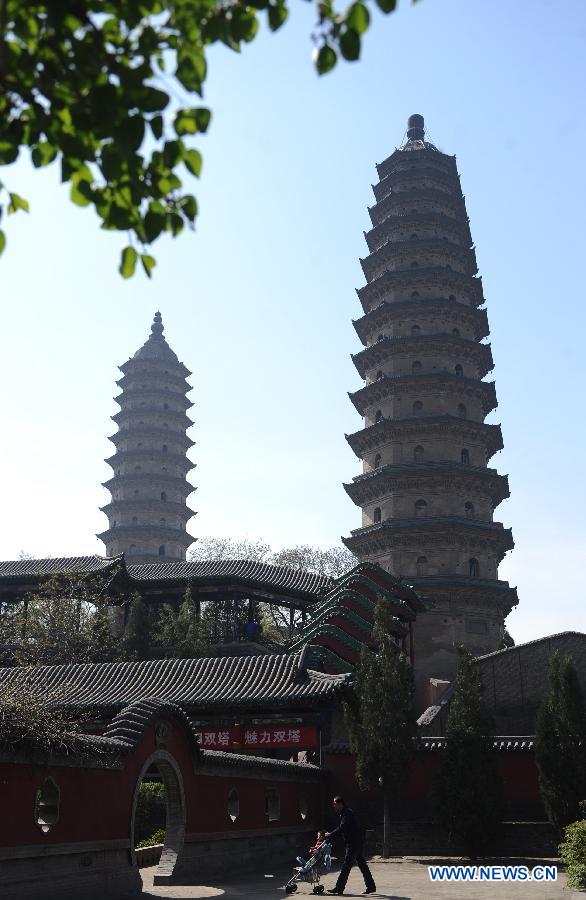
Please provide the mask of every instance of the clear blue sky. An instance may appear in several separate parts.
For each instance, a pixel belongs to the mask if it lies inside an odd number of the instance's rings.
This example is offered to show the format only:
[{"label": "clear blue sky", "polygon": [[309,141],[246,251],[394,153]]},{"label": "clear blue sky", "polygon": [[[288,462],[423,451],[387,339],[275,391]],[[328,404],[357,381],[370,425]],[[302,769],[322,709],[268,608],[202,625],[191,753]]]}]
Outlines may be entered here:
[{"label": "clear blue sky", "polygon": [[213,49],[206,98],[214,113],[211,131],[199,144],[204,153],[203,177],[196,187],[201,210],[197,232],[156,244],[156,278],[122,282],[116,270],[123,237],[99,232],[93,212],[71,207],[55,166],[38,173],[22,160],[1,175],[8,185],[31,200],[31,214],[10,219],[7,250],[0,263],[3,403],[1,557],[104,552],[94,535],[107,524],[98,509],[109,496],[99,485],[111,472],[102,460],[111,454],[116,369],[145,341],[155,309],[161,309],[169,342],[193,373],[195,461],[192,534],[261,536],[277,546],[303,542],[329,546],[360,523],[359,513],[340,486],[360,469],[343,436],[361,425],[346,393],[361,384],[349,357],[360,345],[350,321],[361,314],[355,290],[364,283],[360,266],[375,168],[401,141],[409,113],[424,114],[432,138],[445,152],[456,153],[487,300],[499,407],[489,420],[502,422],[505,448],[493,461],[510,479],[511,499],[498,507],[498,518],[513,529],[516,546],[501,566],[500,575],[519,587],[520,605],[508,622],[518,641],[569,628],[586,630],[583,596],[584,434],[582,379],[585,334],[583,284],[586,126],[583,109],[586,57],[586,12],[582,1],[422,0],[386,18],[376,12],[361,61],[319,80],[310,63],[313,11],[309,5],[293,0],[293,15],[279,34],[263,34],[239,56],[223,48]]}]

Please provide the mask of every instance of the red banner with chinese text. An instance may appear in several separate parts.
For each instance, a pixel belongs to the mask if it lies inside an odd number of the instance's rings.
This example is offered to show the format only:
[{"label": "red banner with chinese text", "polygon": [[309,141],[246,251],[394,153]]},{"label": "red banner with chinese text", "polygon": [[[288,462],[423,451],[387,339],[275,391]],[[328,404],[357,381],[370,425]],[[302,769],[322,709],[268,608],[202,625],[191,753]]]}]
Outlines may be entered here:
[{"label": "red banner with chinese text", "polygon": [[263,725],[259,726],[234,726],[225,728],[206,726],[195,728],[196,737],[202,749],[231,750],[256,749],[313,749],[318,747],[318,731],[316,726],[300,725]]}]

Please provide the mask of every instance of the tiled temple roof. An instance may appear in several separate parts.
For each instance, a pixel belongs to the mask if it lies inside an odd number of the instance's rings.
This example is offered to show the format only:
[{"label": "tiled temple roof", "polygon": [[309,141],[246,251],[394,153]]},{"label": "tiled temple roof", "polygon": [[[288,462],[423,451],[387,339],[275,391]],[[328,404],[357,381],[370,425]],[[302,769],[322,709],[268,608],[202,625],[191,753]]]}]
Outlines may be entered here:
[{"label": "tiled temple roof", "polygon": [[190,580],[195,583],[235,582],[249,586],[264,586],[268,591],[288,593],[310,600],[317,599],[327,592],[334,582],[330,577],[287,567],[247,560],[223,560],[173,561],[162,563],[125,564],[122,556],[111,558],[96,556],[92,556],[46,559],[26,559],[10,561],[0,561],[0,583],[55,574],[63,572],[89,573],[105,571],[117,564],[124,566],[131,580],[140,583],[173,582]]},{"label": "tiled temple roof", "polygon": [[59,705],[65,708],[91,710],[107,716],[145,698],[176,704],[188,713],[238,705],[252,707],[301,706],[329,698],[350,682],[349,674],[329,675],[303,668],[302,654],[248,656],[155,661],[66,665],[31,668],[0,669],[0,684],[21,680],[48,688],[60,687]]}]

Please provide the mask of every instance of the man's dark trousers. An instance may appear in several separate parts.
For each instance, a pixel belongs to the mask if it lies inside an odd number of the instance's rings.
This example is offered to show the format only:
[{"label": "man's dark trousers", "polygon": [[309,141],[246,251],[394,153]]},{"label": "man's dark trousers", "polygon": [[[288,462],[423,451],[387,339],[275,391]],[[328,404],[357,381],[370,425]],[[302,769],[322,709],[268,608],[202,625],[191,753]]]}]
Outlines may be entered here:
[{"label": "man's dark trousers", "polygon": [[357,864],[364,878],[367,890],[376,890],[375,882],[369,869],[363,854],[363,845],[353,845],[347,844],[343,863],[336,883],[335,890],[340,893],[344,891],[352,866]]}]

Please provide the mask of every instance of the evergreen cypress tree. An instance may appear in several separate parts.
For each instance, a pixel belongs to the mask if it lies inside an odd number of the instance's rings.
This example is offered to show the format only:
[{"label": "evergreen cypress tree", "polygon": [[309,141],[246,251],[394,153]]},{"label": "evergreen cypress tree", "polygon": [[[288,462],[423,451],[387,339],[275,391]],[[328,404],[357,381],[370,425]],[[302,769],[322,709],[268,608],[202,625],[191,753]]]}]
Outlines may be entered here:
[{"label": "evergreen cypress tree", "polygon": [[548,819],[558,829],[581,818],[579,804],[586,796],[586,709],[576,670],[571,657],[562,658],[557,650],[550,659],[549,670],[549,693],[538,710],[535,740],[535,759],[538,768],[540,791]]},{"label": "evergreen cypress tree", "polygon": [[386,600],[379,595],[375,609],[373,637],[379,647],[376,654],[363,646],[354,684],[355,701],[345,705],[345,713],[352,749],[356,756],[356,775],[361,788],[376,787],[382,782],[384,809],[384,827],[383,856],[390,856],[390,807],[392,798],[396,798],[401,784],[407,780],[414,751],[414,739],[416,728],[413,695],[414,690],[412,669],[410,663],[391,638],[391,614]]},{"label": "evergreen cypress tree", "polygon": [[160,614],[156,636],[156,640],[160,644],[165,658],[196,658],[204,654],[209,644],[205,634],[205,623],[202,623],[197,604],[193,599],[190,586],[188,585],[181,605],[177,613],[170,604],[165,604]]},{"label": "evergreen cypress tree", "polygon": [[447,742],[434,778],[434,797],[437,818],[446,829],[451,842],[465,847],[471,858],[497,836],[502,820],[504,809],[502,781],[497,768],[497,757],[492,748],[493,721],[484,703],[484,688],[480,674],[474,666],[472,656],[462,645],[458,645],[458,664],[455,689],[450,705],[446,731]]},{"label": "evergreen cypress tree", "polygon": [[138,593],[134,593],[131,598],[127,622],[124,631],[123,641],[124,655],[125,659],[135,661],[145,660],[149,658],[150,636],[150,624],[149,609]]}]

